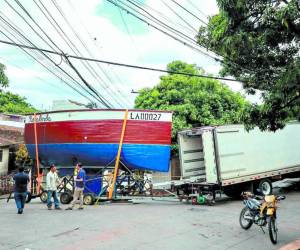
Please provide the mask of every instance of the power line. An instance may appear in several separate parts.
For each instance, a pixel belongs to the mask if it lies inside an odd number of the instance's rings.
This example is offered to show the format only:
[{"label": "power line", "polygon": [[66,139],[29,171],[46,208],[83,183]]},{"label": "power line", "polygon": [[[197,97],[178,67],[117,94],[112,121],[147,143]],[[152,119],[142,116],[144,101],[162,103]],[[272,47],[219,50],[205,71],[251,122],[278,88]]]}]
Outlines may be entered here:
[{"label": "power line", "polygon": [[[92,55],[92,54],[88,47],[86,45],[83,41],[79,34],[77,33],[66,17],[63,11],[60,7],[56,1],[57,0],[51,0],[53,4],[65,21],[69,27],[75,35],[79,41],[91,57]],[[105,70],[100,67],[100,69],[102,72],[111,83],[112,85],[113,83],[111,79],[105,71]],[[91,67],[93,71],[103,82],[105,86],[109,89],[110,89],[109,85],[106,84],[101,78],[95,70]],[[113,92],[112,93],[111,98],[115,100],[115,102],[119,104],[122,108],[122,104],[119,103],[118,99],[116,99]],[[79,54],[81,54],[80,52]]]},{"label": "power line", "polygon": [[[135,43],[130,31],[128,26],[126,22],[120,9],[118,8],[119,13],[124,26],[128,35],[129,36],[132,43],[133,47],[136,51],[138,56],[141,57],[138,49]],[[117,3],[117,0],[116,1]]]},{"label": "power line", "polygon": [[[179,42],[185,45],[198,52],[215,60],[215,61],[224,63],[223,59],[220,59],[222,58],[226,59],[228,64],[234,65],[235,67],[239,69],[243,69],[248,72],[252,73],[255,72],[253,69],[251,69],[241,66],[234,62],[229,58],[225,57],[221,55],[216,52],[212,52],[209,48],[205,47],[204,48],[209,51],[220,57],[220,58],[218,58],[200,50],[199,47],[203,47],[198,44],[197,41],[183,33],[173,28],[171,28],[173,33],[177,33],[176,35],[178,36],[178,32],[180,37],[184,36],[185,38],[184,39],[190,40],[193,44],[197,46],[197,47],[194,46],[185,41],[182,40],[174,35],[171,34],[152,24],[140,17],[136,15],[129,10],[124,7],[117,4],[111,0],[106,0],[109,2],[120,8],[128,14],[129,14],[135,17],[141,21],[161,32]],[[138,11],[127,5],[123,3],[123,4],[139,14],[140,15],[154,22],[151,18],[148,17]],[[161,21],[158,21],[164,25],[160,25],[167,29],[165,24]],[[129,1],[131,0],[126,0]]]},{"label": "power line", "polygon": [[[65,56],[66,59],[71,68],[75,71],[80,79],[88,86],[90,85],[86,82],[86,81],[81,75],[78,71],[70,61],[68,58],[68,57]],[[110,108],[112,107],[108,104],[106,102],[100,95],[99,97],[104,105],[106,106],[104,107]],[[91,87],[90,89],[93,91],[95,90]]]},{"label": "power line", "polygon": [[34,31],[36,35],[48,45],[51,49],[55,50],[52,45],[51,45],[37,32],[36,31],[32,26],[18,11],[6,0],[5,0],[6,4],[22,19],[23,19],[24,22]]},{"label": "power line", "polygon": [[185,0],[198,11],[200,12],[198,13],[200,13],[206,18],[208,18],[208,16],[201,10],[191,1],[189,0]]},{"label": "power line", "polygon": [[[70,0],[68,0],[68,2],[70,6],[74,11],[74,12],[78,18],[79,21],[81,25],[84,29],[85,30],[96,49],[98,49],[101,54],[103,54],[101,50],[101,48],[99,48],[96,42],[96,40],[91,34],[87,28],[79,13],[78,13],[76,9],[73,5]],[[118,87],[113,84],[111,84],[112,90],[111,88],[111,92],[116,91],[117,91],[125,102],[127,106],[130,106],[131,104],[128,99],[124,94]],[[113,68],[108,68],[108,72],[112,72],[111,73],[111,75],[120,83],[122,83],[122,81],[116,73]],[[104,70],[104,66],[103,68],[99,65],[97,63],[98,68],[102,71],[107,72],[107,71]],[[110,90],[109,86],[106,85],[109,90]],[[105,85],[105,82],[104,83]],[[114,93],[113,94],[114,96]]]},{"label": "power line", "polygon": [[[14,31],[27,42],[29,42],[33,47],[37,48],[37,46],[33,43],[24,35],[22,34],[25,32],[21,32],[19,31],[17,26],[15,24],[13,27],[13,22],[0,11],[0,12],[2,15],[0,18],[2,21],[4,23]],[[63,72],[66,75],[72,80],[80,87],[86,92],[90,95],[97,100],[97,97],[96,97],[91,93],[88,91],[76,80],[67,72],[64,69],[54,62],[52,58],[51,58],[46,54],[42,51],[38,51],[44,56]],[[14,41],[11,39],[6,35],[2,32],[9,40]],[[6,19],[2,18],[2,16],[5,16]],[[10,23],[7,21],[8,19],[10,22]],[[56,50],[55,53],[57,53]],[[12,33],[11,35],[13,36]]]},{"label": "power line", "polygon": [[[62,52],[62,51],[55,43],[46,33],[37,23],[34,19],[22,4],[17,0],[14,1],[19,5],[19,6],[34,23],[50,41],[54,46],[58,48],[58,50]],[[17,13],[36,34],[54,50],[54,49],[28,22],[16,9],[5,0],[6,3]],[[99,93],[85,81],[82,82],[87,86],[87,87],[96,97],[97,100],[105,106],[108,104],[104,103],[103,104],[103,99]],[[76,81],[81,87],[81,84],[77,81],[68,73],[60,67],[58,66],[60,65],[56,65],[51,58],[47,57],[50,60],[58,67],[67,75],[73,80]],[[75,71],[76,75],[81,74],[78,71]],[[82,81],[83,77],[80,75],[79,79],[80,78]],[[72,68],[72,70],[74,70],[74,66],[70,68]]]},{"label": "power line", "polygon": [[[20,66],[14,63],[13,63],[5,58],[4,57],[0,57],[0,59],[1,59],[6,62],[6,63],[15,67],[25,72],[29,69],[26,68],[26,70],[24,67],[20,67]],[[51,82],[48,81],[37,75],[33,75],[33,77],[41,81],[42,82],[46,83],[56,88],[57,86]]]},{"label": "power line", "polygon": [[161,0],[162,3],[174,14],[181,20],[189,27],[195,32],[197,33],[197,30],[190,24],[180,15],[169,6],[165,1]]},{"label": "power line", "polygon": [[[52,0],[52,2],[69,27],[78,39],[90,56],[92,56],[92,54],[90,50],[84,42],[82,38],[80,36],[75,30],[68,20],[63,11],[55,0]],[[101,81],[102,83],[103,81],[103,86],[101,83],[101,85],[104,89],[117,104],[121,107],[123,106],[115,96],[115,94],[108,84],[106,84],[106,83],[93,67],[88,64],[90,69],[93,71],[94,75],[96,75],[95,79],[96,78],[100,79],[99,85]],[[104,69],[100,67],[100,69],[101,71],[110,82],[113,86],[113,83],[110,77]],[[109,94],[108,90],[110,90],[110,93],[112,94]],[[80,52],[78,53],[81,55],[82,55]]]},{"label": "power line", "polygon": [[[51,70],[45,65],[42,63],[28,52],[23,48],[21,46],[20,49],[22,49],[25,53],[31,57],[41,65],[48,71],[59,79],[71,88],[80,95],[86,98],[88,101],[93,102],[91,99],[72,86],[71,84],[64,80]],[[12,41],[14,41],[8,37],[3,31],[0,31],[2,34]],[[4,28],[5,30],[5,27]]]},{"label": "power line", "polygon": [[[166,35],[177,41],[190,48],[204,55],[214,59],[214,60],[219,61],[221,62],[222,60],[207,53],[201,50],[200,50],[199,46],[194,39],[189,37],[181,32],[173,28],[171,28],[171,32],[176,34],[172,34],[162,29],[140,17],[124,7],[117,4],[111,0],[106,0],[109,2],[120,8],[128,14],[132,15],[133,16],[143,22]],[[142,16],[152,21],[157,23],[157,21],[154,21],[150,18],[143,14],[133,9],[133,11],[137,12],[138,13]],[[157,24],[160,25],[165,29],[170,30],[170,28],[166,27],[167,25],[160,21],[159,22],[163,24]],[[129,6],[123,3],[123,4],[131,9],[133,8]],[[190,42],[194,43],[194,45],[190,44]],[[180,36],[181,38],[176,37],[176,36]],[[188,40],[189,41],[184,41],[184,40]],[[197,47],[193,46],[196,45]]]},{"label": "power line", "polygon": [[191,30],[189,27],[182,24],[174,21],[170,18],[161,12],[153,8],[148,5],[137,0],[132,0],[136,3],[145,7],[153,12],[157,13],[157,15],[166,21],[171,23],[176,26],[180,27],[182,29],[187,30],[187,29],[192,32],[196,31],[195,30],[195,29],[193,26]]},{"label": "power line", "polygon": [[[152,22],[153,21],[159,25],[160,25],[169,30],[170,30],[180,36],[186,39],[196,43],[196,42],[197,41],[190,37],[178,30],[163,22],[154,16],[149,12],[142,7],[136,4],[130,0],[127,0],[127,2],[131,3],[131,4],[144,12],[149,16],[150,16],[150,19],[152,18]],[[142,14],[144,17],[149,18],[149,17],[146,16]],[[129,6],[127,5],[123,3],[125,6]],[[141,14],[140,12],[137,13]],[[112,0],[107,0],[110,1]]]},{"label": "power line", "polygon": [[[60,36],[66,43],[69,48],[77,55],[79,55],[74,51],[76,50],[80,55],[80,52],[69,37],[66,34],[62,29],[58,23],[56,21],[51,14],[43,4],[40,0],[40,2],[42,6],[53,21],[52,22],[43,10],[37,3],[35,0],[34,1],[35,5],[36,4],[39,9],[47,19],[52,26]],[[77,69],[73,69],[75,68],[73,64],[71,67],[83,82],[85,83],[83,84],[90,86],[86,81],[81,75],[79,76],[78,73],[79,73]],[[83,66],[95,77],[95,76],[91,70],[91,66],[87,63],[86,62],[82,62]],[[110,106],[112,106],[106,99],[101,96],[100,99],[104,101],[105,103],[109,103]],[[57,27],[53,24],[53,22],[57,25]],[[72,47],[73,44],[74,50]],[[107,105],[105,104],[104,104],[105,106]],[[97,92],[95,89],[94,90]]]},{"label": "power line", "polygon": [[207,23],[201,19],[197,17],[197,16],[187,9],[180,4],[174,0],[170,0],[173,2],[188,13],[194,17],[198,20],[205,25],[207,25]]},{"label": "power line", "polygon": [[109,61],[91,58],[79,56],[63,54],[59,52],[51,51],[44,49],[30,46],[2,40],[0,40],[0,43],[16,46],[28,49],[36,50],[63,56],[67,58],[71,58],[81,60],[83,60],[107,64],[118,66],[132,68],[143,70],[145,70],[161,72],[165,73],[183,75],[193,77],[207,78],[209,79],[224,80],[228,81],[241,82],[241,81],[229,78],[220,77],[214,76],[197,74],[193,74],[182,72],[172,71],[160,69],[156,68],[146,67],[135,65],[120,63]]},{"label": "power line", "polygon": [[[182,32],[173,28],[161,21],[156,18],[154,18],[154,20],[146,15],[141,13],[135,9],[128,5],[123,3],[121,3],[127,7],[127,8],[115,3],[110,0],[106,0],[109,2],[113,4],[117,7],[120,8],[128,14],[132,15],[133,16],[139,20],[143,22],[164,34],[179,42],[188,47],[196,51],[217,61],[221,61],[220,59],[213,56],[205,52],[198,47],[200,47],[194,39],[188,36]],[[161,28],[138,16],[132,12],[133,11],[145,18],[151,20],[149,21],[153,22],[162,27],[163,28]],[[138,8],[142,9],[142,6]],[[148,12],[146,11],[144,10],[144,12]],[[132,11],[128,10],[131,9]],[[180,38],[177,37],[179,36]]]},{"label": "power line", "polygon": [[47,34],[40,26],[30,14],[26,9],[18,0],[14,0],[17,4],[26,14],[39,29],[48,39],[58,50],[62,52],[62,51],[59,47]]}]

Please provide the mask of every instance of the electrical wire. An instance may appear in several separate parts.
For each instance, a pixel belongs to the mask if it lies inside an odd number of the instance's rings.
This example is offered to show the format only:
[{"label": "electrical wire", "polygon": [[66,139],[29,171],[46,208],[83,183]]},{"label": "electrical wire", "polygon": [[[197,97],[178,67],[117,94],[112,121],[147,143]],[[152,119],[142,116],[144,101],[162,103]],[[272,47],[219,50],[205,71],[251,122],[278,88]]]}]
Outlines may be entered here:
[{"label": "electrical wire", "polygon": [[240,82],[239,80],[228,78],[220,77],[209,75],[193,74],[182,72],[173,71],[160,69],[135,65],[120,63],[110,61],[91,58],[79,56],[62,54],[58,52],[52,51],[48,51],[50,50],[30,46],[2,40],[0,40],[0,44],[1,43],[9,45],[21,47],[34,50],[42,51],[48,53],[65,56],[66,58],[70,58],[89,61],[118,66],[132,68],[136,69],[153,71],[166,73],[173,74],[183,75],[193,77],[207,78],[209,79],[224,80],[229,81]]},{"label": "electrical wire", "polygon": [[[87,99],[88,101],[92,103],[93,102],[92,99],[91,99],[85,95],[77,89],[74,87],[69,83],[63,79],[58,75],[47,67],[46,65],[41,62],[34,56],[28,52],[23,48],[18,46],[19,48],[23,50],[23,52],[30,56],[32,58],[38,63],[42,66],[49,72],[59,79],[76,92],[80,95]],[[13,40],[2,31],[0,31],[3,35],[13,42]],[[1,25],[6,31],[6,32],[11,33],[8,31]]]},{"label": "electrical wire", "polygon": [[207,23],[201,19],[199,18],[194,14],[186,8],[174,0],[170,0],[173,2],[178,6],[194,17],[202,23],[207,26]]},{"label": "electrical wire", "polygon": [[[55,19],[53,17],[51,14],[43,4],[40,0],[40,2],[44,10],[39,6],[35,0],[33,1],[42,13],[47,19],[48,21],[67,45],[72,51],[74,53],[77,55],[79,55],[76,53],[80,53],[80,52],[69,37],[66,34],[62,29]],[[83,66],[88,70],[93,77],[97,77],[93,73],[89,64],[85,62],[82,62]],[[105,103],[108,103],[112,108],[112,104],[107,100],[101,96],[101,99],[104,100]],[[84,78],[80,75],[79,78],[86,84],[84,85],[88,84]],[[75,72],[78,76],[78,70],[73,68],[75,66],[73,64],[71,68],[75,71]],[[49,17],[45,14],[46,11],[49,16]],[[50,17],[52,20],[52,21],[48,18]],[[74,46],[74,50],[73,48]]]},{"label": "electrical wire", "polygon": [[[81,25],[88,35],[89,39],[93,42],[93,44],[97,50],[99,50],[101,54],[103,54],[101,50],[98,46],[95,39],[88,30],[86,26],[81,18],[80,13],[78,13],[76,9],[73,5],[70,0],[68,0],[68,3],[78,18],[79,21]],[[111,91],[117,91],[128,106],[132,105],[131,104],[128,100],[128,99],[123,93],[123,91],[120,91],[119,88],[112,84],[111,87],[116,89]],[[117,81],[119,81],[120,84],[122,81],[116,73],[112,67],[111,69],[109,69],[112,74]],[[104,69],[100,67],[101,66],[97,64],[98,67],[101,71],[104,70]],[[40,1],[42,0],[38,0]]]},{"label": "electrical wire", "polygon": [[[14,23],[6,16],[1,12],[0,12],[2,15],[0,18],[8,27],[13,30],[20,36],[32,45],[32,46],[37,48],[35,44],[30,41],[26,36],[25,38],[24,32],[20,32],[16,27],[17,26],[12,24]],[[79,86],[86,92],[90,95],[97,99],[97,97],[96,97],[85,89],[78,81],[61,67],[54,62],[52,58],[51,58],[42,51],[38,51],[45,57],[50,61],[57,67],[74,82]],[[3,15],[5,18],[5,19],[2,17]],[[62,56],[63,56],[63,54],[59,54]],[[58,52],[54,51],[55,52],[54,54]]]},{"label": "electrical wire", "polygon": [[167,16],[163,13],[140,1],[136,0],[131,0],[133,1],[141,6],[143,6],[148,9],[148,10],[153,12],[157,14],[160,18],[164,19],[165,21],[170,23],[181,29],[188,30],[192,32],[196,31],[194,27],[190,28],[190,27],[177,22],[173,20],[169,17]]},{"label": "electrical wire", "polygon": [[[176,33],[179,33],[181,38],[176,37],[176,35],[171,34],[154,25],[150,23],[144,19],[138,16],[128,9],[129,8],[145,18],[150,19],[150,18],[129,6],[123,3],[123,6],[124,4],[127,8],[126,8],[125,7],[115,3],[110,0],[105,0],[120,8],[128,14],[129,14],[135,17],[148,25],[170,37],[179,42],[202,54],[211,58],[218,62],[220,62],[224,63],[223,58],[227,60],[227,62],[225,62],[234,66],[238,69],[242,69],[246,71],[251,73],[255,73],[256,72],[252,69],[247,68],[239,65],[234,62],[229,58],[223,56],[215,52],[210,51],[210,49],[205,47],[206,50],[211,52],[218,56],[219,57],[213,56],[199,49],[199,47],[203,47],[197,43],[197,41],[183,33],[177,30]],[[182,36],[183,36],[191,42],[192,42],[192,45],[186,41],[181,40]],[[173,27],[171,31],[172,32],[173,30],[173,34],[175,29]],[[126,0],[129,1],[131,0]]]},{"label": "electrical wire", "polygon": [[[139,57],[140,58],[141,58],[140,53],[131,34],[131,33],[127,24],[124,17],[123,16],[122,11],[118,8],[119,13],[124,26],[128,35],[130,39],[134,49],[135,49],[136,52]],[[116,1],[117,3],[117,0]]]},{"label": "electrical wire", "polygon": [[201,10],[191,1],[189,0],[185,0],[192,6],[200,13],[207,19],[208,19],[208,16]]},{"label": "electrical wire", "polygon": [[[209,57],[219,62],[223,61],[222,60],[207,53],[200,49],[201,48],[194,39],[173,28],[169,29],[168,29],[168,25],[162,24],[162,28],[159,27],[142,18],[135,14],[127,8],[129,8],[134,11],[137,11],[128,5],[123,3],[126,7],[120,6],[122,5],[117,4],[111,0],[105,0],[120,8],[128,14],[132,15],[133,16],[139,20],[143,22],[166,35],[179,42],[188,47],[201,54]],[[151,21],[157,23],[157,20],[156,22],[152,20],[144,14],[138,12],[138,14]],[[170,32],[163,30],[165,29],[170,30],[168,31]],[[178,36],[182,38],[180,38],[176,37]],[[161,21],[158,22],[162,23]],[[174,33],[176,34],[171,34]]]},{"label": "electrical wire", "polygon": [[[75,30],[66,17],[63,11],[58,4],[56,0],[51,0],[53,4],[65,21],[74,34],[85,49],[91,57],[92,55],[92,53],[86,45],[83,40],[80,36]],[[112,84],[113,84],[111,79],[105,71],[101,67],[100,69],[102,72],[111,83]],[[115,102],[117,102],[122,108],[122,104],[115,98],[113,91],[110,95],[111,98],[115,100]],[[110,89],[109,85],[108,85],[102,80],[105,85],[108,89]],[[100,77],[97,72],[93,70],[95,74],[99,76]]]},{"label": "electrical wire", "polygon": [[180,15],[170,6],[164,1],[162,0],[160,1],[174,14],[189,27],[194,31],[192,32],[197,32],[195,33],[199,32],[189,23]]},{"label": "electrical wire", "polygon": [[[34,19],[29,13],[23,5],[17,0],[15,0],[15,1],[18,5],[26,14],[33,22],[33,23],[37,25],[37,26],[52,44],[63,54],[62,51],[59,47],[46,33],[37,23]],[[83,82],[89,90],[90,91],[94,94],[93,95],[97,96],[98,101],[101,103],[105,106],[110,106],[111,108],[111,105],[109,105],[105,102],[100,94],[89,84],[85,81],[83,81]],[[38,36],[54,50],[55,50],[29,23],[27,21],[14,7],[5,0],[5,1],[26,23]],[[74,65],[73,67],[70,67],[74,70],[76,74],[82,81],[83,79],[83,78],[77,70],[75,71],[74,69]],[[70,74],[65,71],[64,71],[68,76],[74,80],[75,80]],[[52,62],[62,70],[62,68],[60,67],[51,60]]]}]

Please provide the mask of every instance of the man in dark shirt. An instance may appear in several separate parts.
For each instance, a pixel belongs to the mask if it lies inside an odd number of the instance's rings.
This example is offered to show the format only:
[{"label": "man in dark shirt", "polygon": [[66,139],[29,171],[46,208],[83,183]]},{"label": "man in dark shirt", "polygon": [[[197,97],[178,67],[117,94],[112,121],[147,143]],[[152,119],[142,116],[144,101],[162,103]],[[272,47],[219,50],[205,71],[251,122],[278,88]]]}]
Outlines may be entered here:
[{"label": "man in dark shirt", "polygon": [[23,212],[24,207],[27,194],[27,186],[29,181],[29,177],[28,175],[24,173],[24,167],[20,166],[22,167],[19,167],[19,173],[15,174],[13,178],[15,182],[14,195],[15,200],[18,211],[18,214],[22,214]]},{"label": "man in dark shirt", "polygon": [[80,200],[80,205],[78,209],[83,209],[83,193],[85,182],[86,177],[86,173],[84,169],[83,170],[82,165],[81,163],[77,163],[76,167],[77,173],[77,175],[75,179],[75,186],[73,198],[71,204],[72,205],[65,210],[72,210],[74,207],[78,199]]}]

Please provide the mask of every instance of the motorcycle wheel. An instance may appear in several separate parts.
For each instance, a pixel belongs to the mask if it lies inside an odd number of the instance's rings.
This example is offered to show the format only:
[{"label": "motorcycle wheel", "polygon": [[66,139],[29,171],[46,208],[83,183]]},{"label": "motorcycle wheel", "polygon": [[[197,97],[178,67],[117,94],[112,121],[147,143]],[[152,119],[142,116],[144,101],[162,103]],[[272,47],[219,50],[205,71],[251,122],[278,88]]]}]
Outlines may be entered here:
[{"label": "motorcycle wheel", "polygon": [[240,214],[239,221],[241,227],[245,230],[247,230],[252,226],[253,222],[252,220],[246,219],[243,217],[247,215],[250,216],[250,212],[249,208],[245,207],[244,207],[241,212]]},{"label": "motorcycle wheel", "polygon": [[276,219],[273,217],[271,217],[269,218],[268,227],[270,239],[273,244],[276,244],[277,242],[277,231],[278,231],[276,223]]}]

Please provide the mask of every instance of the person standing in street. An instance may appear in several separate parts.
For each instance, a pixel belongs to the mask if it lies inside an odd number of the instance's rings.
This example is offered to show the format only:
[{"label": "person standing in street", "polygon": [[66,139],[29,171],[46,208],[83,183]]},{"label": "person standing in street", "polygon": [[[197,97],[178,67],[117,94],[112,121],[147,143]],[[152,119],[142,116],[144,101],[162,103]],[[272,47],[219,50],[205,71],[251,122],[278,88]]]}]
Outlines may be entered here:
[{"label": "person standing in street", "polygon": [[51,199],[53,196],[55,208],[57,210],[61,210],[60,205],[59,207],[59,202],[57,194],[57,187],[59,180],[58,176],[56,172],[56,168],[54,164],[53,163],[50,167],[50,169],[46,177],[47,198],[47,204],[48,210],[52,210],[52,203]]},{"label": "person standing in street", "polygon": [[18,214],[22,214],[24,209],[26,199],[27,195],[27,185],[29,181],[29,176],[25,173],[24,172],[24,167],[20,166],[19,169],[19,173],[15,174],[13,178],[14,182],[15,182],[14,193],[14,197],[18,213]]},{"label": "person standing in street", "polygon": [[86,176],[85,170],[82,168],[82,164],[81,163],[77,163],[76,167],[77,173],[77,175],[75,179],[75,187],[73,199],[71,203],[71,206],[66,209],[67,210],[72,210],[74,207],[78,199],[80,200],[80,204],[78,209],[83,209],[83,193]]}]

